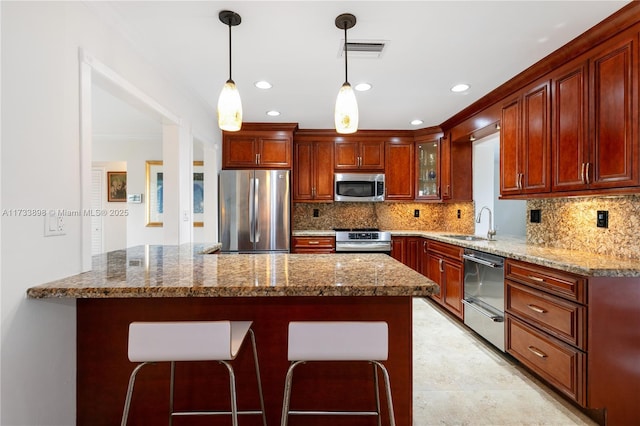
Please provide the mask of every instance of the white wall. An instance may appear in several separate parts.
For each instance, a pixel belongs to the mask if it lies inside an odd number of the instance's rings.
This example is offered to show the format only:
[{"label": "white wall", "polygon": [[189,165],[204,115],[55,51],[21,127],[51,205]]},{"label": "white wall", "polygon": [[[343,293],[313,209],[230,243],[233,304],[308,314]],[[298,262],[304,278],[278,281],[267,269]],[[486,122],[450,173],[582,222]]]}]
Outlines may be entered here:
[{"label": "white wall", "polygon": [[[209,114],[202,105],[165,80],[115,33],[96,19],[83,2],[15,2],[1,1],[0,5],[2,52],[1,204],[3,209],[80,209],[79,79],[78,48],[83,48],[182,118],[194,134],[209,144],[219,142],[219,132]],[[2,225],[0,288],[1,292],[2,334],[0,379],[2,388],[0,424],[6,426],[75,425],[75,300],[31,300],[24,296],[29,287],[77,273],[81,270],[82,252],[81,217],[65,217],[65,236],[43,237],[44,219],[39,216],[2,215]]]}]

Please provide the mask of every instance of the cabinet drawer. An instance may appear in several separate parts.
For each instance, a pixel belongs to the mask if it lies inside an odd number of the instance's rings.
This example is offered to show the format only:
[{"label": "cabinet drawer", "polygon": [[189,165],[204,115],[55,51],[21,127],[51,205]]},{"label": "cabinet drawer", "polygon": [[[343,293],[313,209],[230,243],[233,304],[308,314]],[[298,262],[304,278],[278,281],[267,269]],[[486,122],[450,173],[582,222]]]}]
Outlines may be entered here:
[{"label": "cabinet drawer", "polygon": [[512,315],[507,314],[506,346],[507,352],[548,382],[564,394],[584,407],[586,403],[585,386],[586,355],[580,351],[517,320]]},{"label": "cabinet drawer", "polygon": [[585,284],[586,278],[584,277],[545,267],[512,260],[508,259],[505,263],[505,278],[533,286],[555,294],[581,303],[585,303]]},{"label": "cabinet drawer", "polygon": [[335,239],[332,237],[292,237],[292,247],[294,253],[330,253],[335,251]]},{"label": "cabinet drawer", "polygon": [[586,348],[585,341],[585,307],[514,282],[506,281],[506,298],[505,303],[506,311],[528,322],[532,322],[537,326],[550,333],[556,337],[583,350]]},{"label": "cabinet drawer", "polygon": [[463,248],[456,246],[444,243],[429,240],[427,244],[427,248],[429,251],[437,253],[457,260],[462,261]]}]

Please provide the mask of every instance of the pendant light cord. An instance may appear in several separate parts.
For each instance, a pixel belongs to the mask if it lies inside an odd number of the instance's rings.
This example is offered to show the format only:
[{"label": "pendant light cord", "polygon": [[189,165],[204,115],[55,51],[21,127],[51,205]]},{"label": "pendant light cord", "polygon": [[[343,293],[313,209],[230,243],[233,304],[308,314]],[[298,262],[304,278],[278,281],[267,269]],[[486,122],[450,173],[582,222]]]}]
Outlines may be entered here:
[{"label": "pendant light cord", "polygon": [[229,33],[229,80],[232,81],[232,49],[231,34],[231,30],[232,26],[230,20],[228,25]]},{"label": "pendant light cord", "polygon": [[347,59],[348,53],[347,32],[347,21],[344,21],[343,24],[345,36],[344,48],[345,62],[345,83],[348,83],[348,72]]}]

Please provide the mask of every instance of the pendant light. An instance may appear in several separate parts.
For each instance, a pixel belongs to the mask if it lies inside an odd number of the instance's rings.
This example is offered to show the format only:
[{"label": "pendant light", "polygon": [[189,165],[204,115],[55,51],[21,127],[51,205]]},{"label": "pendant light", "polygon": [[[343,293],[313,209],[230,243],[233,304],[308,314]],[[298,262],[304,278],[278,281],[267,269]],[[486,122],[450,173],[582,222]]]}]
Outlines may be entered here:
[{"label": "pendant light", "polygon": [[242,124],[242,106],[239,92],[232,78],[231,67],[232,62],[231,51],[232,53],[231,34],[231,30],[232,26],[238,26],[241,22],[241,17],[236,13],[228,10],[224,10],[219,13],[219,18],[221,22],[228,26],[229,30],[229,78],[224,85],[220,94],[217,105],[218,123],[220,129],[226,131],[240,131]]},{"label": "pendant light", "polygon": [[359,118],[357,101],[355,96],[355,92],[348,81],[348,66],[347,59],[348,53],[347,30],[355,26],[356,20],[355,16],[347,13],[339,15],[335,20],[335,25],[340,29],[344,29],[344,46],[345,68],[345,81],[340,89],[336,100],[334,118],[335,126],[337,133],[346,134],[357,132]]}]

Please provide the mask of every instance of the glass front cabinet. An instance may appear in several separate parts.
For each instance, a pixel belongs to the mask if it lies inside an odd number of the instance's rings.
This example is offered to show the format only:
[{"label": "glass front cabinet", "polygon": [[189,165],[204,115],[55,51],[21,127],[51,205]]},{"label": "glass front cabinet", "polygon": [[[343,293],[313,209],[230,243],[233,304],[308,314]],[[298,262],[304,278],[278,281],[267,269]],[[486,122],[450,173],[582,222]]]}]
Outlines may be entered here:
[{"label": "glass front cabinet", "polygon": [[426,200],[441,199],[440,188],[440,144],[437,138],[432,140],[416,142],[416,148],[415,152],[416,158],[416,199]]}]

